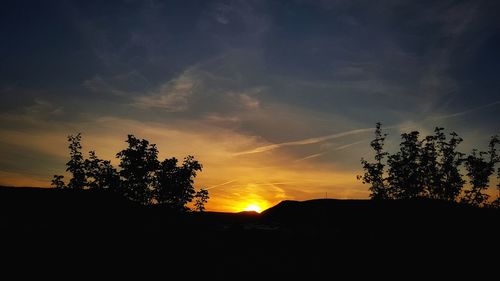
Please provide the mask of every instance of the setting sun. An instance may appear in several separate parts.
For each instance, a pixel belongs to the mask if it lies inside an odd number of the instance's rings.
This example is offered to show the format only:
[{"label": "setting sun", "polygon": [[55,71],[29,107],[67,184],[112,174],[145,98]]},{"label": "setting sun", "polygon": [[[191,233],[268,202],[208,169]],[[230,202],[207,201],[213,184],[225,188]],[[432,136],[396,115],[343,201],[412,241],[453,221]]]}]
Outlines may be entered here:
[{"label": "setting sun", "polygon": [[248,205],[244,210],[245,211],[253,211],[259,213],[261,212],[261,207],[255,204],[250,204],[252,205]]}]

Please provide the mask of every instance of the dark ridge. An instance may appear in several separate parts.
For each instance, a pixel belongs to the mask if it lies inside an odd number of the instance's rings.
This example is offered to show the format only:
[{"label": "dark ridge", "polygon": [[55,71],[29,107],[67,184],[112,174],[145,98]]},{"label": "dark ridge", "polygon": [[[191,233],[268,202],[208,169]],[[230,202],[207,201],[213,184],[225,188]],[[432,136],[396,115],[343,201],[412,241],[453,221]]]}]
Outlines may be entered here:
[{"label": "dark ridge", "polygon": [[[216,279],[244,279],[253,275],[248,272],[277,278],[303,276],[314,279],[350,265],[358,266],[391,261],[390,266],[416,266],[409,261],[431,264],[454,263],[453,271],[458,271],[457,264],[472,261],[500,251],[498,242],[500,210],[475,208],[453,203],[429,200],[385,201],[321,199],[304,201],[284,201],[259,214],[254,212],[228,213],[211,212],[199,213],[177,213],[164,206],[144,206],[136,204],[114,193],[105,191],[84,191],[1,187],[0,192],[0,233],[3,243],[2,253],[7,256],[23,253],[34,260],[45,260],[49,256],[69,261],[90,255],[95,263],[107,264],[109,259],[126,263],[131,261],[155,264],[156,268],[184,269],[194,274],[207,275]],[[194,271],[191,265],[194,257],[201,259]],[[425,255],[425,261],[416,258]],[[419,264],[419,270],[426,270]]]},{"label": "dark ridge", "polygon": [[497,226],[492,222],[499,218],[500,211],[496,209],[478,208],[453,202],[425,199],[380,201],[366,200],[315,199],[306,201],[284,201],[262,212],[262,219],[266,221],[285,223],[289,225],[309,225],[314,224],[321,227],[336,225],[355,225],[364,226],[374,229],[390,229],[401,226],[413,226],[425,229],[430,227],[434,228],[459,227],[473,227],[480,222],[487,226]]}]

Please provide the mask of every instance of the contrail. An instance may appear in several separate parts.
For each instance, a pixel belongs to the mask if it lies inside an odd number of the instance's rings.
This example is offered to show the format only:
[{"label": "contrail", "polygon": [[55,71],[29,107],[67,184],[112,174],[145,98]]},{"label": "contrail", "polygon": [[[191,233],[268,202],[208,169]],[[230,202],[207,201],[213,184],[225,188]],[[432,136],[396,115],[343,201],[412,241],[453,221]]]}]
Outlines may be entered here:
[{"label": "contrail", "polygon": [[228,181],[220,184],[214,185],[211,186],[205,189],[206,190],[212,189],[217,187],[229,184],[238,181],[236,180],[230,180],[232,181]]},{"label": "contrail", "polygon": [[351,135],[367,132],[370,132],[374,130],[373,128],[366,128],[360,129],[352,130],[335,134],[319,137],[314,138],[310,138],[296,141],[273,144],[256,148],[252,150],[240,152],[232,155],[236,156],[250,154],[259,153],[268,151],[287,146],[291,146],[304,145],[313,144],[325,141]]},{"label": "contrail", "polygon": [[327,152],[321,152],[323,153],[318,153],[310,155],[307,156],[294,161],[295,162],[297,162],[313,158],[318,157],[325,154]]},{"label": "contrail", "polygon": [[[337,151],[345,149],[350,147],[367,141],[367,139],[363,139],[363,140],[358,141],[344,145],[337,147],[334,149],[331,150],[333,151]],[[325,152],[313,154],[297,160],[294,161],[297,162],[313,158],[318,157],[325,154],[329,152],[330,151],[325,151]]]},{"label": "contrail", "polygon": [[432,117],[429,119],[436,120],[451,118],[461,116],[478,110],[490,107],[495,105],[500,104],[500,100],[498,101],[497,101],[487,104],[473,108],[460,112],[440,116]]},{"label": "contrail", "polygon": [[335,151],[342,150],[355,145],[362,143],[367,141],[369,139],[362,139],[364,140],[357,141],[352,143],[337,147],[338,148],[332,149]]}]

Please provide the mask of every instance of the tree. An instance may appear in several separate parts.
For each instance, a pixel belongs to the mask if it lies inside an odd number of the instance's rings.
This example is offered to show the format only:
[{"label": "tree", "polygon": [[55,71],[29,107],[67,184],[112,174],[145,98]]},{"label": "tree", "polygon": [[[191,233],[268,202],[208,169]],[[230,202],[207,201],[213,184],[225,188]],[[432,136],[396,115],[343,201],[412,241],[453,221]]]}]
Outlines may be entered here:
[{"label": "tree", "polygon": [[475,149],[472,152],[467,158],[465,162],[465,166],[468,172],[469,181],[471,185],[470,189],[465,191],[462,200],[464,202],[476,206],[480,206],[486,203],[490,195],[483,193],[489,187],[489,178],[495,172],[494,168],[499,159],[497,152],[496,145],[500,143],[498,136],[493,136],[489,143],[489,150],[486,152]]},{"label": "tree", "polygon": [[70,135],[68,137],[69,146],[68,147],[70,151],[70,160],[66,163],[67,169],[65,170],[72,174],[72,178],[69,181],[67,187],[71,189],[83,189],[87,185],[85,169],[84,161],[83,156],[81,150],[82,149],[81,142],[81,133],[78,133],[76,136]]},{"label": "tree", "polygon": [[404,199],[423,197],[424,191],[424,187],[422,171],[420,164],[421,143],[418,139],[419,133],[417,130],[409,133],[403,133],[401,136],[403,140],[400,145],[400,151],[395,154],[388,156],[388,162],[389,168],[388,173],[389,189],[393,198]]},{"label": "tree", "polygon": [[197,200],[195,206],[198,211],[204,211],[204,205],[208,199],[208,191],[203,189],[196,194],[194,186],[194,180],[198,171],[202,171],[202,165],[192,156],[186,157],[181,165],[177,166],[178,160],[174,158],[166,159],[160,163],[158,159],[158,151],[155,145],[144,139],[139,139],[132,135],[128,135],[127,141],[129,147],[117,153],[116,157],[120,159],[119,172],[112,166],[110,161],[99,159],[94,151],[90,151],[88,159],[84,159],[81,150],[81,134],[68,137],[70,153],[70,160],[67,164],[67,170],[73,175],[66,186],[61,175],[54,175],[51,185],[58,189],[68,188],[77,189],[105,189],[118,192],[127,198],[145,205],[157,203],[167,205],[174,209],[184,211],[188,210],[187,204],[191,202],[195,196]]},{"label": "tree", "polygon": [[155,145],[150,143],[144,139],[138,139],[132,135],[128,135],[127,143],[129,147],[117,153],[116,157],[120,159],[120,170],[119,174],[122,180],[123,187],[120,191],[123,195],[132,200],[144,204],[149,204],[151,201],[156,182],[156,174],[159,164],[157,159],[158,151]]},{"label": "tree", "polygon": [[196,198],[194,205],[195,205],[195,210],[200,212],[204,212],[205,208],[205,204],[208,202],[209,196],[208,194],[208,190],[202,188],[200,191],[198,191],[194,197]]},{"label": "tree", "polygon": [[478,151],[475,148],[465,161],[465,165],[468,172],[467,175],[470,180],[471,187],[469,190],[465,190],[464,196],[461,201],[475,206],[479,206],[485,202],[488,198],[490,196],[482,192],[487,189],[488,185],[488,179],[491,174],[490,167],[489,163],[484,159],[486,152]]},{"label": "tree", "polygon": [[441,157],[440,170],[440,175],[442,176],[442,180],[438,195],[438,199],[453,201],[456,201],[461,192],[465,182],[462,178],[460,171],[460,167],[464,160],[463,158],[464,154],[456,150],[458,145],[463,141],[455,132],[451,132],[449,142],[446,142],[445,137],[440,135],[438,142]]},{"label": "tree", "polygon": [[497,198],[491,203],[491,207],[498,208],[500,208],[500,167],[498,168],[497,169],[497,176],[496,174],[497,184],[496,186],[497,190]]},{"label": "tree", "polygon": [[108,189],[117,190],[119,186],[120,182],[119,174],[115,168],[111,164],[110,160],[105,160],[99,159],[94,151],[89,151],[89,158],[84,160],[85,172],[89,189]]},{"label": "tree", "polygon": [[426,136],[422,142],[420,157],[420,172],[422,177],[421,179],[424,186],[424,196],[435,199],[443,199],[443,178],[441,170],[439,161],[440,155],[440,151],[437,146],[437,141],[444,137],[444,134],[442,132],[443,128],[438,128],[436,127],[434,131],[435,133],[434,135]]},{"label": "tree", "polygon": [[159,168],[157,172],[157,187],[155,191],[155,199],[157,203],[167,205],[174,205],[175,197],[180,185],[179,181],[178,176],[179,167],[177,167],[178,160],[174,157],[169,159],[166,159],[160,163]]},{"label": "tree", "polygon": [[388,153],[383,151],[384,142],[387,134],[382,134],[381,125],[380,121],[376,124],[375,135],[375,139],[370,143],[371,147],[375,150],[375,162],[371,163],[366,160],[362,158],[361,161],[363,168],[365,171],[364,175],[357,176],[358,179],[361,179],[364,184],[371,184],[370,189],[371,192],[370,197],[373,199],[389,199],[389,194],[387,188],[385,184],[384,173],[384,168],[383,159]]},{"label": "tree", "polygon": [[66,187],[66,186],[63,180],[64,176],[60,175],[54,175],[50,185],[57,189],[65,189]]},{"label": "tree", "polygon": [[[398,199],[427,198],[450,201],[460,201],[477,206],[485,206],[489,197],[485,192],[488,187],[490,177],[495,171],[496,164],[500,162],[496,146],[500,143],[500,137],[494,136],[490,139],[488,152],[474,150],[467,158],[464,154],[456,149],[463,140],[457,133],[451,132],[449,140],[444,133],[444,128],[436,127],[433,134],[420,140],[418,131],[401,134],[402,140],[396,153],[392,154],[383,151],[383,143],[387,134],[382,135],[380,122],[376,124],[375,138],[370,144],[375,151],[375,162],[371,163],[363,159],[361,161],[365,174],[357,177],[370,185],[371,199]],[[471,187],[464,191],[463,187],[466,182],[460,172],[461,167],[464,162]],[[493,204],[500,205],[500,182],[497,187],[499,191],[499,198]],[[500,181],[500,168],[498,168],[497,175]],[[388,166],[387,173],[383,172],[386,164]],[[385,165],[383,160],[387,155],[387,162]]]},{"label": "tree", "polygon": [[184,160],[181,166],[177,166],[177,158],[165,159],[160,165],[157,175],[157,180],[156,201],[160,204],[164,204],[179,210],[185,210],[187,203],[192,202],[195,192],[193,184],[198,171],[202,171],[202,165],[192,156],[187,156]]}]

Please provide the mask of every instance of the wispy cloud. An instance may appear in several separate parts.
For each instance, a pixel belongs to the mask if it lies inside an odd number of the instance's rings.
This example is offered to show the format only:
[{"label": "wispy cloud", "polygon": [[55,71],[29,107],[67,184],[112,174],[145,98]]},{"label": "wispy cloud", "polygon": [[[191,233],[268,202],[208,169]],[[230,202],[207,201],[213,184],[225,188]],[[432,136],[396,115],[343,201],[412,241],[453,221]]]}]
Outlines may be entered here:
[{"label": "wispy cloud", "polygon": [[241,113],[256,110],[261,107],[260,95],[268,90],[266,86],[256,84],[262,81],[255,81],[251,65],[253,59],[247,58],[248,54],[234,51],[228,54],[201,61],[185,68],[183,72],[176,76],[160,83],[154,90],[135,97],[132,104],[136,107],[144,109],[161,109],[167,112],[189,112],[191,117],[198,117],[206,115],[224,117],[228,115],[235,116],[231,113]]},{"label": "wispy cloud", "polygon": [[122,74],[106,76],[98,75],[84,81],[83,81],[82,85],[87,89],[92,92],[102,94],[109,94],[119,96],[133,95],[142,92],[147,91],[147,89],[151,88],[152,84],[144,75],[137,71],[133,70]]},{"label": "wispy cloud", "polygon": [[[365,139],[351,143],[345,145],[339,146],[331,150],[332,151],[337,151],[341,150],[354,146],[358,144],[364,143],[368,140],[366,139]],[[314,158],[327,154],[327,153],[331,151],[324,151],[324,152],[313,154],[299,159],[294,162],[298,162]]]},{"label": "wispy cloud", "polygon": [[440,116],[430,117],[431,120],[439,120],[451,118],[458,117],[475,112],[479,110],[484,109],[495,106],[500,104],[500,100],[494,102],[483,105],[476,107],[463,111]]},{"label": "wispy cloud", "polygon": [[208,190],[218,187],[227,185],[238,181],[236,180],[230,180],[232,181],[228,181],[220,184],[213,185],[209,187],[206,188],[206,190]]},{"label": "wispy cloud", "polygon": [[295,162],[298,162],[303,161],[309,159],[315,158],[323,155],[327,153],[328,152],[320,152],[322,153],[318,153],[310,155],[307,156],[296,160]]},{"label": "wispy cloud", "polygon": [[[367,139],[363,139],[363,140],[358,141],[344,145],[338,147],[332,150],[336,151],[343,150],[350,147],[354,146],[358,144],[364,143],[368,140]],[[373,131],[373,128],[372,129]]]},{"label": "wispy cloud", "polygon": [[141,108],[160,108],[170,112],[180,112],[188,109],[188,98],[193,92],[196,86],[199,81],[193,76],[192,71],[188,68],[182,75],[175,79],[171,80],[160,86],[158,90],[150,95],[137,97],[135,105]]},{"label": "wispy cloud", "polygon": [[233,154],[236,155],[234,156],[249,154],[259,153],[268,151],[276,149],[283,147],[291,146],[306,145],[318,143],[333,139],[351,135],[363,133],[373,131],[373,128],[366,128],[360,129],[352,130],[335,134],[328,135],[320,137],[303,139],[303,140],[294,141],[281,143],[258,147],[254,149]]}]

